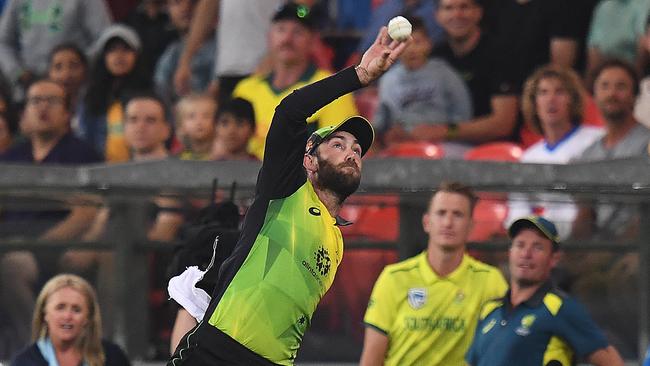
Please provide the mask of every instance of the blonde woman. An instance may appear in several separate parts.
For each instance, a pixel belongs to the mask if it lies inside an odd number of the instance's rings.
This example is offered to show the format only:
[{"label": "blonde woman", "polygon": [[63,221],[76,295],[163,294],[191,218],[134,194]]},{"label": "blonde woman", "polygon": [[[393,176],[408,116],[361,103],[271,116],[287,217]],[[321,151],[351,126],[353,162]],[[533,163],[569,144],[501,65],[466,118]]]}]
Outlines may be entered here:
[{"label": "blonde woman", "polygon": [[99,307],[94,290],[88,282],[78,276],[69,274],[62,274],[54,277],[47,282],[38,296],[33,316],[32,331],[32,339],[34,343],[18,354],[10,365],[15,366],[130,366],[130,362],[124,353],[117,345],[101,340],[101,321]]}]

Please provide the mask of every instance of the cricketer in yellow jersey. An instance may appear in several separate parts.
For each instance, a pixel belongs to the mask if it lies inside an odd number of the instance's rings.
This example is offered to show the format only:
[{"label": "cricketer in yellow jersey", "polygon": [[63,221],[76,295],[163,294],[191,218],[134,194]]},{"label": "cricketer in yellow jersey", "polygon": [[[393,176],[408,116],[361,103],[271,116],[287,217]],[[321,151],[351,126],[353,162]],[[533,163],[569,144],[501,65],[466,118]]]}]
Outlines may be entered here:
[{"label": "cricketer in yellow jersey", "polygon": [[386,267],[375,284],[364,320],[366,327],[363,351],[360,362],[362,366],[379,365],[430,365],[460,366],[465,365],[464,356],[472,341],[480,310],[486,301],[503,296],[507,287],[506,281],[498,269],[474,259],[465,253],[466,241],[472,226],[472,212],[477,198],[471,189],[459,183],[443,183],[431,199],[427,211],[423,217],[423,227],[429,238],[426,251],[412,258]]}]

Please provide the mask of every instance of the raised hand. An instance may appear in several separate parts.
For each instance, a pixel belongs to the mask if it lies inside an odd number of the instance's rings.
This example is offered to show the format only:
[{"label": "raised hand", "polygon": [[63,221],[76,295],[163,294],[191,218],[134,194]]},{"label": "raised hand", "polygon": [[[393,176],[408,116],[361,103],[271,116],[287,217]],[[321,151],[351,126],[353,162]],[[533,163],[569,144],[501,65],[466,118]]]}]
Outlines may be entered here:
[{"label": "raised hand", "polygon": [[381,28],[375,41],[367,51],[362,56],[361,61],[357,67],[357,73],[362,84],[366,85],[380,77],[386,71],[395,63],[403,51],[413,38],[410,35],[406,41],[399,41],[391,40],[388,34],[386,26]]}]

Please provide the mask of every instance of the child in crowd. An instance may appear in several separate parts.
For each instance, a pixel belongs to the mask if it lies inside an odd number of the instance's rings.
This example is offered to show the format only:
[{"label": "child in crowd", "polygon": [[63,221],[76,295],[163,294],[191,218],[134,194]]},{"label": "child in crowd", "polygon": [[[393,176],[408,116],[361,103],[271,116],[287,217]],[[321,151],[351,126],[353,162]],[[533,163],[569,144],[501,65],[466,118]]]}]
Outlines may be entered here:
[{"label": "child in crowd", "polygon": [[185,148],[179,155],[179,158],[183,160],[209,160],[211,157],[212,147],[215,137],[215,118],[217,110],[217,103],[213,98],[207,95],[201,95],[193,94],[180,99],[176,106],[176,115],[177,137],[182,141]]},{"label": "child in crowd", "polygon": [[125,101],[132,95],[149,90],[151,82],[142,68],[141,52],[142,46],[140,39],[133,29],[125,25],[117,24],[106,29],[95,44],[93,48],[95,59],[90,77],[88,89],[79,112],[79,136],[92,145],[100,154],[104,155],[107,162],[121,162],[130,160],[130,154],[125,141],[123,132],[124,108]]},{"label": "child in crowd", "polygon": [[212,154],[212,159],[217,160],[258,160],[255,156],[249,153],[247,148],[250,139],[253,135],[255,131],[255,116],[253,108],[250,102],[242,98],[234,98],[221,106],[217,115],[216,132]]}]

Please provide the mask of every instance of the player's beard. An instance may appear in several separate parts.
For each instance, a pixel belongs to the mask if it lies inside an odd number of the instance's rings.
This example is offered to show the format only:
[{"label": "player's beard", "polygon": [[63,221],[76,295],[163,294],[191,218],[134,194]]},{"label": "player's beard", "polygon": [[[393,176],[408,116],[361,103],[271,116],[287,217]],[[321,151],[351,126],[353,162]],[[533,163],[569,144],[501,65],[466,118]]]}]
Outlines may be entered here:
[{"label": "player's beard", "polygon": [[[336,166],[325,160],[319,160],[318,165],[318,179],[317,181],[319,188],[331,191],[338,196],[340,204],[344,201],[344,200],[358,189],[360,182],[360,168],[353,162],[345,162]],[[352,166],[356,168],[357,173],[347,173],[342,171],[342,168],[347,166]]]}]

